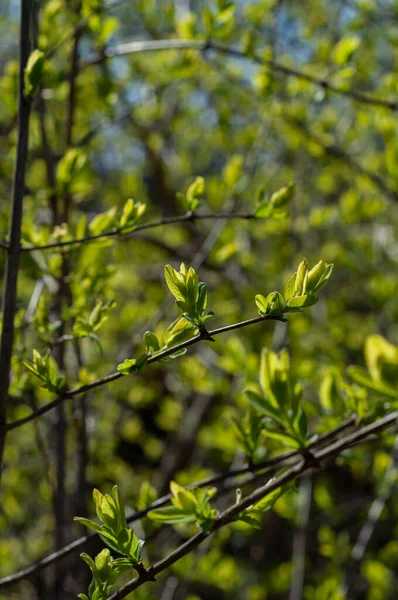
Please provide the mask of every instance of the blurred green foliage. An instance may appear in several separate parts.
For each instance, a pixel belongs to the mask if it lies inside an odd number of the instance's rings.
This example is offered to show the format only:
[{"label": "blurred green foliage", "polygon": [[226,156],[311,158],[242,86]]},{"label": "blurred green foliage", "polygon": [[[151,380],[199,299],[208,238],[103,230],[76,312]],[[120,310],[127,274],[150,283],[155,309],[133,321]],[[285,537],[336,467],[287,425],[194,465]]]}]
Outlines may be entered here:
[{"label": "blurred green foliage", "polygon": [[[353,93],[394,101],[398,99],[398,3],[394,0],[311,1],[143,0],[124,2],[46,0],[36,4],[33,36],[41,53],[32,55],[25,76],[26,94],[33,98],[22,238],[24,246],[53,244],[114,231],[118,233],[85,243],[21,253],[8,421],[21,419],[53,399],[55,391],[87,384],[116,370],[117,365],[159,352],[159,340],[172,347],[203,326],[205,304],[195,278],[191,300],[177,311],[164,282],[164,265],[170,264],[172,277],[182,261],[207,283],[203,293],[214,311],[213,328],[258,316],[254,297],[261,314],[280,314],[288,294],[267,296],[289,287],[289,276],[306,256],[310,265],[335,265],[331,279],[319,294],[319,302],[281,322],[264,322],[217,336],[214,343],[200,342],[176,360],[157,362],[137,373],[136,363],[125,365],[128,376],[65,402],[64,522],[57,527],[54,502],[59,474],[59,420],[53,411],[7,435],[0,496],[0,576],[8,575],[54,550],[58,527],[66,544],[86,531],[72,516],[93,517],[92,488],[109,493],[116,483],[128,509],[144,508],[174,485],[187,485],[231,467],[256,463],[285,451],[283,432],[270,437],[269,417],[251,408],[244,392],[260,383],[270,398],[275,381],[287,390],[286,416],[300,390],[300,415],[295,415],[300,446],[355,413],[361,423],[368,424],[397,405],[398,393],[398,143],[397,110],[354,100]],[[311,513],[308,525],[303,599],[342,600],[349,583],[353,599],[388,600],[397,588],[398,495],[390,494],[361,562],[350,569],[352,549],[391,460],[394,436],[391,432],[367,444],[351,448],[314,478]],[[165,586],[176,585],[175,598],[200,599],[275,600],[288,597],[293,568],[292,549],[301,495],[290,488],[260,520],[260,531],[241,521],[215,533],[210,542],[131,595],[139,600],[159,599]],[[18,2],[6,0],[0,11],[0,240],[7,239],[10,195],[16,143],[18,51]],[[135,527],[135,539],[147,539],[143,553],[145,564],[156,562],[197,529],[194,524],[160,528],[144,518]],[[211,49],[172,49],[168,51],[103,54],[135,40],[211,40],[247,55],[248,59]],[[0,588],[0,598],[30,600],[54,597],[53,566],[7,589]],[[92,574],[76,553],[62,563],[62,600],[88,590]],[[158,220],[188,213],[249,213],[257,218],[194,219],[141,231],[138,226]],[[271,60],[329,82],[348,94],[337,94],[304,78],[288,76],[268,66]],[[72,53],[77,39],[78,57],[70,144],[67,138]],[[283,364],[271,384],[259,362],[263,348]],[[89,568],[102,571],[107,585],[110,555],[105,552]],[[234,490],[220,498],[219,511],[235,501]],[[103,548],[97,539],[86,550],[94,557]],[[309,298],[296,288],[291,295]],[[1,274],[6,256],[0,251]]]}]

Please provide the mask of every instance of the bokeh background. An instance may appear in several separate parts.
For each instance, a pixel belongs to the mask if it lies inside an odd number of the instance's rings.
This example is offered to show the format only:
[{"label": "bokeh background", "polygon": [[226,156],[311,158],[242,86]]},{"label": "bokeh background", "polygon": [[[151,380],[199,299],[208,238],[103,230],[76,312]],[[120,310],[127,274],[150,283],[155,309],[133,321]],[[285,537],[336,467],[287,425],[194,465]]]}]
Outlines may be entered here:
[{"label": "bokeh background", "polygon": [[[115,206],[119,212],[129,197],[147,203],[146,220],[185,214],[186,209],[176,193],[185,191],[198,175],[205,178],[205,197],[199,212],[253,212],[260,185],[268,195],[292,181],[296,187],[286,217],[250,220],[205,220],[173,225],[76,247],[68,252],[69,294],[61,310],[68,328],[78,314],[89,314],[97,299],[116,301],[116,307],[98,333],[101,349],[89,339],[65,345],[64,369],[72,386],[111,373],[120,361],[144,352],[143,333],[150,328],[160,337],[178,314],[163,278],[164,264],[192,264],[208,287],[212,328],[256,316],[255,295],[283,289],[286,280],[305,256],[311,266],[322,259],[336,266],[318,304],[283,323],[265,323],[217,337],[216,343],[197,345],[179,360],[157,364],[66,404],[64,442],[64,513],[59,524],[54,501],[59,474],[59,414],[54,412],[8,434],[0,504],[0,576],[9,575],[84,533],[72,516],[93,515],[92,488],[109,491],[116,482],[128,507],[133,509],[168,491],[170,479],[186,484],[245,462],[232,419],[243,419],[249,407],[242,390],[257,379],[261,348],[289,349],[294,376],[303,384],[305,405],[313,432],[321,433],[337,425],[347,414],[347,407],[330,407],[331,386],[350,364],[364,365],[364,343],[369,334],[381,334],[394,344],[398,343],[398,136],[397,110],[353,98],[362,93],[393,102],[398,98],[398,3],[394,0],[267,0],[239,2],[199,0],[74,1],[51,0],[35,3],[34,36],[47,58],[42,83],[33,105],[22,239],[27,245],[44,243],[57,224],[60,240],[65,216],[73,233],[83,214],[89,219]],[[240,524],[223,531],[153,584],[147,584],[131,596],[140,600],[203,599],[276,600],[290,597],[295,539],[304,526],[306,545],[303,598],[313,600],[349,598],[383,600],[393,598],[398,583],[397,494],[391,492],[363,558],[353,564],[350,554],[373,501],[381,492],[383,476],[391,462],[392,434],[351,450],[280,499],[259,532]],[[54,299],[61,267],[60,252],[23,253],[19,280],[17,326],[9,418],[13,421],[54,398],[23,368],[22,359],[30,359],[33,346],[43,352],[48,344],[41,328],[46,315],[54,322]],[[15,154],[19,2],[3,0],[0,9],[0,236],[7,238],[10,191]],[[0,589],[0,598],[68,600],[87,590],[88,568],[75,553],[62,562],[62,573],[46,569],[12,587]],[[146,539],[147,561],[154,562],[185,538],[187,529],[158,528],[144,519],[134,530]],[[247,56],[210,49],[184,49],[130,53],[123,43],[168,39],[207,40]],[[72,137],[66,140],[73,49],[77,61]],[[347,91],[345,95],[280,71],[282,64]],[[263,437],[256,451],[256,461],[281,451],[280,443]],[[383,412],[381,400],[366,397],[363,417]],[[72,201],[68,216],[54,209],[54,199],[68,193]],[[228,506],[234,496],[223,495],[220,506]],[[101,546],[97,540],[87,550],[94,554]],[[65,158],[72,147],[75,161]],[[349,581],[349,594],[340,590]]]}]

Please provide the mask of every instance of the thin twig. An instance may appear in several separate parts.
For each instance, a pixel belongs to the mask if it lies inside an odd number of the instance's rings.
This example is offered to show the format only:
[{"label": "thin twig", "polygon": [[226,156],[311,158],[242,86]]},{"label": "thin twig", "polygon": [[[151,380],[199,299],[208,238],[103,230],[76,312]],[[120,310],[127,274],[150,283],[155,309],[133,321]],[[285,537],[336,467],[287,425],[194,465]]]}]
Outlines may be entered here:
[{"label": "thin twig", "polygon": [[7,249],[7,255],[5,271],[2,313],[3,314],[1,339],[0,360],[0,474],[6,434],[6,414],[10,376],[14,331],[14,317],[17,306],[17,285],[20,255],[20,236],[23,211],[23,202],[29,139],[29,123],[31,108],[31,99],[24,96],[24,73],[31,47],[30,38],[30,25],[33,4],[32,0],[21,0],[21,13],[19,45],[20,43],[18,106],[18,136],[11,199],[10,245]]},{"label": "thin twig", "polygon": [[[231,469],[225,472],[214,475],[193,483],[189,487],[202,488],[220,483],[248,473],[257,473],[273,467],[280,466],[292,458],[296,458],[300,455],[298,451],[289,451],[276,456],[266,459],[260,463],[253,465]],[[62,549],[47,556],[32,565],[13,574],[0,579],[0,587],[16,583],[42,570],[71,553],[78,548],[82,548],[87,542],[97,535],[95,532],[79,538]],[[319,436],[310,446],[310,448],[317,447],[327,441],[336,437],[343,431],[355,424],[357,416],[353,415],[344,421],[338,426],[332,430]],[[145,508],[135,512],[127,518],[128,523],[132,523],[145,517],[149,511],[158,508],[165,506],[171,499],[171,494],[166,494]]]},{"label": "thin twig", "polygon": [[[80,238],[34,246],[21,246],[21,252],[26,252],[47,250],[51,250],[59,248],[63,248],[77,244],[94,241],[100,239],[117,236],[122,237],[126,236],[130,237],[134,236],[137,232],[162,226],[179,223],[192,222],[199,220],[238,219],[248,220],[256,218],[254,213],[218,213],[198,214],[190,211],[181,216],[170,217],[139,225],[132,231],[124,232],[116,228],[110,230],[99,234],[84,236]],[[2,248],[8,248],[8,243],[3,241]]]},{"label": "thin twig", "polygon": [[307,531],[310,513],[312,494],[312,479],[311,472],[307,471],[301,480],[300,485],[298,504],[297,522],[297,526],[294,533],[293,544],[292,567],[292,573],[291,584],[289,594],[289,600],[302,600],[303,592],[305,569],[305,558],[307,535]]},{"label": "thin twig", "polygon": [[[147,365],[151,364],[171,355],[178,351],[183,350],[203,340],[212,341],[213,337],[223,333],[255,324],[266,321],[284,321],[283,317],[275,315],[268,315],[264,317],[258,317],[223,327],[210,331],[202,332],[193,337],[188,340],[177,345],[166,349],[148,358]],[[5,427],[6,431],[10,431],[27,423],[46,413],[61,404],[66,400],[116,380],[124,376],[121,372],[115,372],[88,384],[86,384],[65,392],[53,401],[41,407],[35,412],[21,419],[8,423]]]},{"label": "thin twig", "polygon": [[385,99],[364,93],[346,89],[333,84],[326,79],[317,77],[290,66],[284,65],[274,60],[269,60],[256,55],[248,55],[243,52],[233,48],[223,46],[216,42],[211,40],[206,41],[175,39],[140,41],[122,44],[88,56],[83,63],[83,67],[99,64],[106,59],[138,53],[157,51],[182,50],[187,49],[202,51],[212,50],[221,54],[253,62],[258,65],[264,66],[277,73],[306,81],[333,93],[349,98],[357,102],[372,106],[382,107],[394,111],[398,111],[398,101]]},{"label": "thin twig", "polygon": [[[303,473],[313,468],[314,462],[305,459],[290,468],[281,475],[257,489],[238,503],[233,505],[218,516],[210,533],[199,532],[173,551],[169,555],[152,566],[145,569],[135,578],[109,597],[108,600],[121,600],[146,582],[153,581],[155,577],[194,550],[213,533],[222,527],[232,522],[242,511],[255,504],[268,494],[295,479]],[[364,439],[370,434],[382,431],[396,422],[398,416],[398,412],[394,412],[352,434],[348,435],[312,455],[316,464],[340,454],[351,445]]]}]

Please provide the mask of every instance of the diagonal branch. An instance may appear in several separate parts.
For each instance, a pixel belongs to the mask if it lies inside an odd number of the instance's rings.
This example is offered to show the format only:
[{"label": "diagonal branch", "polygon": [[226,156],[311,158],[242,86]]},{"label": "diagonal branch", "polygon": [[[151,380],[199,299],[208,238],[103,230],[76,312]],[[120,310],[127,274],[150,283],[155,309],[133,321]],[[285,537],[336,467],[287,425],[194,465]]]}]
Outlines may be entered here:
[{"label": "diagonal branch", "polygon": [[[179,351],[183,350],[204,340],[211,341],[214,336],[251,325],[267,321],[286,321],[282,316],[274,315],[263,316],[257,317],[209,331],[203,331],[188,340],[160,352],[148,358],[147,365],[154,363]],[[57,406],[61,404],[66,400],[121,378],[123,374],[119,372],[115,372],[88,384],[63,392],[60,396],[53,401],[48,403],[26,417],[6,424],[5,430],[10,431],[27,423],[46,413]]]},{"label": "diagonal branch", "polygon": [[[197,214],[190,211],[181,216],[170,217],[138,225],[133,231],[129,231],[125,233],[119,229],[115,228],[103,233],[93,235],[89,235],[76,239],[50,243],[36,246],[21,246],[21,252],[28,252],[30,251],[63,248],[78,244],[116,236],[122,237],[127,236],[132,237],[137,232],[177,223],[193,222],[199,220],[210,220],[239,219],[248,220],[256,218],[254,213],[217,213]],[[0,247],[8,248],[8,244],[4,241]]]},{"label": "diagonal branch", "polygon": [[98,64],[109,58],[145,52],[189,49],[203,51],[211,50],[227,56],[250,61],[261,66],[264,66],[275,72],[288,77],[292,77],[306,81],[333,93],[349,98],[355,101],[366,105],[382,107],[394,111],[398,111],[398,100],[389,100],[365,93],[349,90],[335,85],[326,79],[315,76],[295,68],[283,64],[277,61],[268,59],[255,55],[249,55],[234,48],[223,46],[212,40],[207,41],[175,39],[140,41],[122,44],[88,56],[83,63],[83,67]]},{"label": "diagonal branch", "polygon": [[199,532],[185,542],[179,547],[154,565],[148,568],[143,568],[139,575],[108,598],[108,600],[121,600],[146,582],[153,581],[155,577],[167,569],[179,560],[194,550],[213,533],[222,527],[234,521],[241,512],[259,501],[271,492],[292,481],[305,472],[313,468],[315,462],[320,463],[339,454],[350,446],[363,440],[370,435],[379,432],[397,423],[398,412],[394,412],[331,444],[313,455],[313,461],[302,460],[279,476],[257,489],[238,503],[233,505],[223,512],[216,520],[210,533]]},{"label": "diagonal branch", "polygon": [[[228,471],[211,476],[196,482],[186,487],[201,488],[214,485],[243,475],[256,473],[267,469],[285,464],[290,460],[300,456],[299,451],[288,451],[278,455],[264,460],[257,464],[238,468],[229,469]],[[83,536],[59,550],[50,554],[32,565],[13,574],[0,579],[0,587],[8,585],[14,584],[42,570],[87,544],[87,542],[97,535],[95,532]],[[355,424],[358,416],[352,415],[335,428],[319,436],[310,446],[311,449],[318,447],[335,438],[348,428]],[[143,509],[135,512],[127,518],[128,523],[132,523],[145,517],[149,511],[158,508],[165,506],[171,499],[171,494],[166,494]]]}]

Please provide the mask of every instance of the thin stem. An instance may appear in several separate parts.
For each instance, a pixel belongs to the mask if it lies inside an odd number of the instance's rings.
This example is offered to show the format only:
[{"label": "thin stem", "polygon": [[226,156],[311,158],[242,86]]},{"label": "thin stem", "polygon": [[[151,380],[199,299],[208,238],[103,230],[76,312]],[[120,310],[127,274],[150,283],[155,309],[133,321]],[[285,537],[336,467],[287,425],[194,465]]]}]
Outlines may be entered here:
[{"label": "thin stem", "polygon": [[[201,488],[213,485],[249,473],[256,473],[275,466],[285,464],[287,460],[299,457],[299,451],[289,451],[263,461],[257,464],[244,467],[231,469],[227,471],[201,480],[191,484],[189,487]],[[90,540],[98,534],[93,532],[76,540],[62,549],[47,556],[32,565],[13,574],[0,579],[0,587],[16,583],[42,570],[71,553],[78,548],[82,548]],[[318,446],[327,441],[336,437],[343,431],[355,424],[357,417],[354,415],[344,421],[334,429],[326,433],[319,436],[317,440],[310,445],[311,449]],[[128,523],[134,522],[146,516],[149,511],[158,508],[165,506],[171,499],[171,494],[166,494],[143,509],[135,512],[126,519]]]},{"label": "thin stem", "polygon": [[[162,351],[148,358],[147,365],[154,363],[179,351],[183,350],[204,340],[210,341],[216,335],[265,321],[284,321],[283,317],[275,315],[270,315],[263,317],[258,317],[230,325],[213,330],[200,333],[186,341]],[[6,425],[6,431],[10,431],[27,423],[46,413],[61,404],[66,400],[116,380],[124,376],[121,372],[115,372],[88,384],[66,391],[59,397],[53,401],[43,406],[35,412],[21,419],[11,422]]]},{"label": "thin stem", "polygon": [[301,600],[303,593],[305,569],[305,558],[307,535],[307,531],[309,520],[312,495],[312,481],[311,472],[309,471],[301,478],[298,503],[297,524],[294,535],[293,544],[292,569],[292,576],[289,594],[289,600]]},{"label": "thin stem", "polygon": [[[248,220],[256,218],[254,213],[217,213],[197,214],[192,212],[188,212],[181,216],[170,217],[139,225],[132,231],[123,232],[116,228],[110,230],[99,234],[84,236],[76,239],[50,243],[42,245],[32,246],[21,246],[21,252],[29,252],[37,250],[41,251],[46,250],[51,250],[59,248],[65,248],[74,245],[115,236],[122,237],[128,236],[133,237],[137,232],[177,223],[193,222],[197,220],[238,219]],[[7,249],[9,245],[4,241],[0,246]]]},{"label": "thin stem", "polygon": [[14,317],[17,305],[17,285],[20,256],[20,236],[23,211],[23,202],[29,139],[29,123],[31,108],[31,99],[24,97],[24,73],[31,47],[30,36],[30,27],[33,4],[32,0],[21,0],[21,15],[19,41],[20,49],[18,89],[18,136],[11,197],[11,219],[9,236],[10,242],[7,251],[2,311],[3,315],[0,355],[0,476],[6,433],[6,412],[10,380],[11,360],[13,346],[14,328]]},{"label": "thin stem", "polygon": [[[222,527],[232,522],[241,512],[259,501],[271,492],[292,481],[305,472],[313,468],[313,461],[309,462],[304,459],[290,468],[277,478],[273,479],[257,489],[238,503],[233,505],[218,516],[210,533],[199,532],[173,551],[166,557],[147,569],[108,598],[108,600],[120,600],[142,585],[147,581],[152,580],[179,560],[194,550],[213,533]],[[340,454],[344,450],[350,447],[353,443],[357,443],[373,433],[382,431],[396,422],[398,415],[397,411],[367,426],[352,434],[346,436],[338,441],[331,444],[318,452],[314,453],[314,460],[319,463]]]},{"label": "thin stem", "polygon": [[178,50],[191,49],[201,51],[211,50],[228,56],[251,61],[256,64],[264,66],[277,73],[306,81],[331,92],[351,99],[362,104],[381,107],[394,111],[398,111],[398,100],[388,100],[352,90],[348,90],[330,83],[327,79],[317,77],[295,68],[284,65],[274,60],[270,60],[254,55],[248,55],[243,52],[233,48],[223,46],[211,40],[207,41],[171,39],[167,40],[159,40],[141,41],[123,44],[105,50],[87,57],[82,67],[98,64],[109,58],[144,52]]}]

